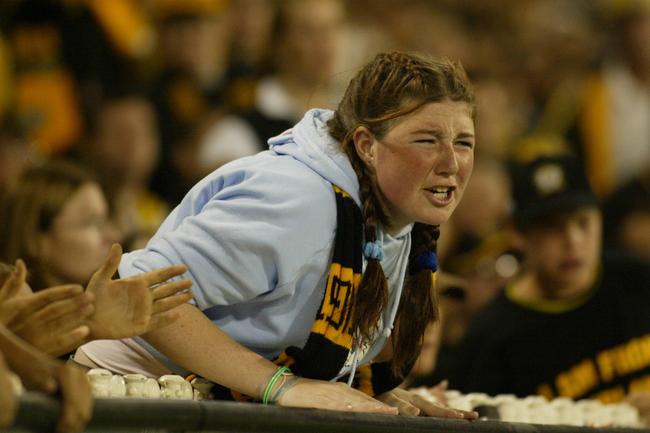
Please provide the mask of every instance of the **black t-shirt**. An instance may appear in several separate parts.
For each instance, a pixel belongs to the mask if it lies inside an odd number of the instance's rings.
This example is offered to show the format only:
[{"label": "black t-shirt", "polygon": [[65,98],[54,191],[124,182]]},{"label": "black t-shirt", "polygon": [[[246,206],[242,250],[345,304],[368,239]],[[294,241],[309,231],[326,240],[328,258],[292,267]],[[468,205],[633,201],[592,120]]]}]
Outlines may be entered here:
[{"label": "black t-shirt", "polygon": [[548,397],[563,396],[574,398],[595,397],[605,401],[618,401],[630,390],[650,390],[650,267],[627,258],[604,258],[599,282],[586,298],[574,305],[554,310],[550,305],[523,305],[512,300],[506,289],[484,309],[473,321],[458,352],[457,363],[450,381],[451,387],[466,392],[485,392],[489,394],[513,393],[519,396],[542,394]]}]

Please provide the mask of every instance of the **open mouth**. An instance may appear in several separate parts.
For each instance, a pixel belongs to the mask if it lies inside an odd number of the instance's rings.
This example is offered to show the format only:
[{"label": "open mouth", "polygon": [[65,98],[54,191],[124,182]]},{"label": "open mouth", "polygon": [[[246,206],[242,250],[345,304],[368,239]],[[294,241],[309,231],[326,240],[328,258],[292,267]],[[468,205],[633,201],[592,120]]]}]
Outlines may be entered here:
[{"label": "open mouth", "polygon": [[428,188],[424,189],[431,194],[429,195],[437,202],[441,204],[445,204],[451,201],[454,192],[456,188],[452,186],[450,187],[438,186],[436,187]]}]

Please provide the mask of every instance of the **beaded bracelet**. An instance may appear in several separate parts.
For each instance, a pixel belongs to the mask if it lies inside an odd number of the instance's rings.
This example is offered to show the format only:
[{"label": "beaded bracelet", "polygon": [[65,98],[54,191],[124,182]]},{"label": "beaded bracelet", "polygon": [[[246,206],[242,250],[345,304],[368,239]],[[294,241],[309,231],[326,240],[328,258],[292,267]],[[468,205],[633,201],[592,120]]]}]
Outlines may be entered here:
[{"label": "beaded bracelet", "polygon": [[262,404],[267,405],[272,402],[270,398],[274,387],[277,381],[284,375],[288,375],[292,374],[290,369],[285,366],[279,368],[269,380],[265,388],[262,399]]}]

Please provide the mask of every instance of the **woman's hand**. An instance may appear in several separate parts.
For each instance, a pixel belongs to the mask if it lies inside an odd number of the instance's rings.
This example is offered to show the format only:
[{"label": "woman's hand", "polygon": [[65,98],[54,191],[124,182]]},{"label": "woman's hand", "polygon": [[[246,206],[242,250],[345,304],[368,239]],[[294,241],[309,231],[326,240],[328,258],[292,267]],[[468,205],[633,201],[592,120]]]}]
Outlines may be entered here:
[{"label": "woman's hand", "polygon": [[650,426],[650,392],[634,392],[629,394],[625,401],[629,404],[633,406],[638,410],[640,418],[645,426]]},{"label": "woman's hand", "polygon": [[12,423],[18,407],[17,401],[12,384],[10,376],[12,374],[5,363],[1,353],[0,354],[0,429],[2,429],[10,427]]},{"label": "woman's hand", "polygon": [[91,388],[84,371],[70,364],[63,363],[38,351],[18,338],[0,324],[0,350],[5,356],[10,367],[21,379],[23,384],[27,389],[41,391],[51,394],[59,390],[63,398],[61,415],[57,427],[58,433],[73,433],[82,431],[91,417],[93,404]]},{"label": "woman's hand", "polygon": [[93,295],[83,293],[83,287],[76,285],[68,285],[49,288],[36,293],[27,290],[21,290],[25,285],[26,270],[24,264],[19,260],[16,264],[16,268],[0,290],[0,322],[21,338],[37,348],[49,354],[56,356],[69,352],[85,342],[90,330],[83,322],[93,313]]},{"label": "woman's hand", "polygon": [[106,263],[92,276],[86,291],[95,295],[95,311],[88,322],[92,339],[117,339],[140,335],[167,325],[175,321],[178,316],[173,310],[176,306],[186,303],[193,295],[187,290],[191,285],[191,280],[166,281],[187,271],[186,266],[173,266],[123,279],[112,279],[119,265],[122,253],[121,247],[114,243]]},{"label": "woman's hand", "polygon": [[[12,298],[18,294],[26,281],[26,269],[23,261],[19,259],[16,262],[14,271],[11,274],[5,281],[0,289],[0,304]],[[2,320],[1,316],[0,320]]]},{"label": "woman's hand", "polygon": [[375,413],[396,415],[399,412],[394,408],[380,402],[367,395],[340,382],[331,382],[301,378],[290,388],[284,392],[276,404],[281,406],[311,408],[341,411]]},{"label": "woman's hand", "polygon": [[85,371],[69,363],[63,363],[56,361],[53,367],[53,375],[58,383],[58,387],[63,398],[62,405],[62,409],[57,428],[57,433],[68,433],[81,432],[92,417],[93,401],[91,387],[86,375]]},{"label": "woman's hand", "polygon": [[430,401],[421,396],[404,389],[396,388],[377,397],[377,399],[385,403],[398,409],[400,415],[419,416],[417,415],[459,419],[474,420],[478,418],[478,414],[473,411],[465,411],[450,408],[443,404]]},{"label": "woman's hand", "polygon": [[54,356],[59,356],[75,349],[86,341],[90,332],[89,328],[85,323],[94,311],[92,294],[84,293],[81,286],[67,285],[47,289],[27,296],[18,296],[4,303],[2,307],[14,308],[17,314],[8,324],[8,328],[18,336],[38,349]]}]

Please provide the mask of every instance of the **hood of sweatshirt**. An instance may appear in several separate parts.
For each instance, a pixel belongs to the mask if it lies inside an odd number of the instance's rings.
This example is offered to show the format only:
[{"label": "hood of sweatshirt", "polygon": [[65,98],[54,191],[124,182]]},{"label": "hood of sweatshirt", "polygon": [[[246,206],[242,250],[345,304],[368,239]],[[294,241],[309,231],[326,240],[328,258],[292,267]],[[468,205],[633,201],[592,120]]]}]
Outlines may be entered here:
[{"label": "hood of sweatshirt", "polygon": [[347,192],[354,199],[356,203],[360,204],[358,179],[346,154],[341,151],[339,142],[331,137],[327,129],[327,121],[333,117],[333,111],[322,109],[312,109],[305,113],[304,117],[292,128],[275,137],[268,140],[269,148],[277,154],[291,156],[308,166],[326,180],[338,186]]}]

